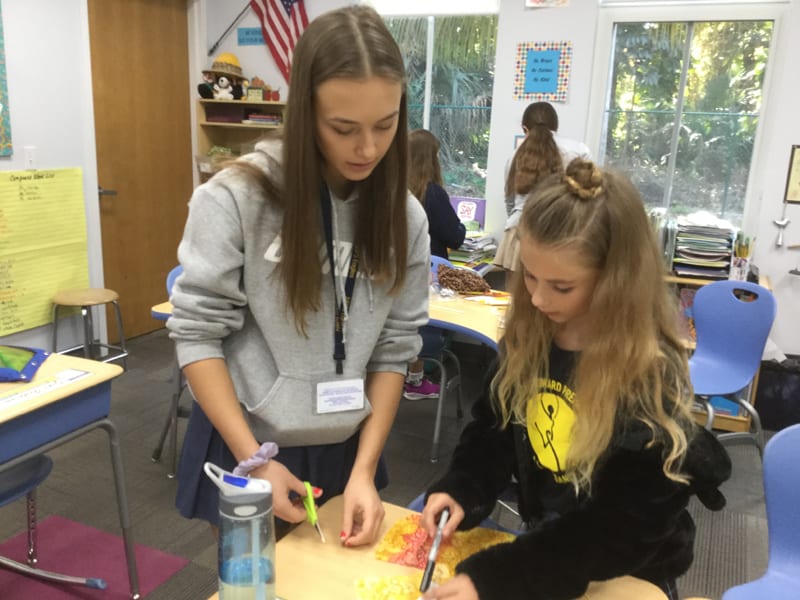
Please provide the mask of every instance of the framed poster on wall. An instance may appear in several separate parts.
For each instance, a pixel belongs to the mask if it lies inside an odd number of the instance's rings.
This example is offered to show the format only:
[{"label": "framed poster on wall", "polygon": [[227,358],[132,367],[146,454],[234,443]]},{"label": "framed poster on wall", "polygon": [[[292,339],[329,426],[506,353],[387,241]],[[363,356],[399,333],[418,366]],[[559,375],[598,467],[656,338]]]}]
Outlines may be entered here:
[{"label": "framed poster on wall", "polygon": [[0,156],[10,156],[12,153],[12,146],[8,101],[7,78],[4,48],[4,41],[2,11],[2,3],[0,3]]},{"label": "framed poster on wall", "polygon": [[517,45],[513,100],[545,101],[554,102],[566,102],[572,59],[572,42],[566,41],[546,41],[544,42],[524,42]]}]

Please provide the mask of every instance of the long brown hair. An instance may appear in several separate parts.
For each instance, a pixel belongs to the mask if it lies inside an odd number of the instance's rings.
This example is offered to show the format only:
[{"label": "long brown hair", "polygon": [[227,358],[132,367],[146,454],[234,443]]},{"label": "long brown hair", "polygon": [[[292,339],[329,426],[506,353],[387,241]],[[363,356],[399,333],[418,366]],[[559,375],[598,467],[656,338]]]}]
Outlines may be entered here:
[{"label": "long brown hair", "polygon": [[323,182],[323,158],[317,146],[315,96],[319,85],[333,78],[361,80],[371,77],[378,77],[402,84],[402,95],[399,109],[397,132],[386,154],[367,179],[356,183],[358,208],[354,245],[362,258],[361,265],[376,282],[391,282],[390,293],[394,293],[403,286],[407,264],[407,160],[408,155],[406,77],[402,54],[382,19],[374,9],[366,6],[347,6],[321,15],[311,22],[295,46],[283,131],[282,177],[280,182],[274,182],[242,161],[243,169],[255,176],[266,196],[280,204],[283,210],[281,234],[283,250],[279,273],[286,287],[288,304],[293,312],[298,331],[305,333],[306,313],[320,308],[320,269],[313,268],[320,263],[319,250],[322,239],[321,228],[308,225],[321,222],[319,202],[320,187]]},{"label": "long brown hair", "polygon": [[[515,153],[510,165],[505,184],[505,198],[510,198],[520,193],[529,193],[541,176],[557,171],[552,161],[553,153],[553,147],[558,148],[552,135],[558,130],[559,122],[557,113],[552,105],[545,101],[540,101],[529,104],[523,113],[521,124],[526,137],[522,144]],[[528,146],[525,152],[528,156],[526,165],[522,169],[518,166],[522,150],[533,133],[534,139]],[[557,170],[563,169],[563,163]],[[518,187],[524,191],[517,191]]]},{"label": "long brown hair", "polygon": [[430,131],[423,129],[417,129],[410,132],[408,137],[409,147],[409,162],[408,185],[411,192],[424,205],[425,192],[429,183],[433,182],[441,186],[443,182],[438,154],[440,147],[440,142]]},{"label": "long brown hair", "polygon": [[534,124],[529,129],[523,142],[514,154],[507,177],[505,191],[506,197],[530,193],[536,184],[549,175],[562,172],[564,167],[559,149],[554,139],[552,131],[546,126],[541,124]]},{"label": "long brown hair", "polygon": [[[664,473],[673,480],[687,481],[680,471],[692,419],[690,410],[692,395],[686,352],[678,331],[677,302],[663,279],[666,270],[639,193],[624,176],[602,171],[586,160],[574,159],[564,175],[551,176],[528,198],[517,229],[521,237],[554,249],[576,249],[587,267],[598,270],[599,275],[590,306],[592,329],[586,346],[581,350],[574,375],[575,415],[567,461],[567,474],[577,487],[589,490],[594,467],[612,439],[615,428],[634,418],[644,423],[653,431],[653,443],[664,444]],[[505,422],[525,422],[526,402],[537,393],[537,378],[547,377],[549,353],[555,331],[554,325],[533,305],[521,272],[513,274],[512,303],[506,319],[505,340],[506,356],[493,383],[498,411]]]}]

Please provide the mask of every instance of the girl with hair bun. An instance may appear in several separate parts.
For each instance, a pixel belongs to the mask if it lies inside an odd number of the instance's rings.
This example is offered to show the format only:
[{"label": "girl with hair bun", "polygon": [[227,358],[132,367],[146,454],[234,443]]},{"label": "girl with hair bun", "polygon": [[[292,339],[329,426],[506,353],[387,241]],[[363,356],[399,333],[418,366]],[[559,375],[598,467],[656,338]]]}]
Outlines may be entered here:
[{"label": "girl with hair bun", "polygon": [[725,506],[718,486],[730,476],[730,458],[713,435],[695,424],[690,413],[693,397],[684,344],[679,334],[676,303],[664,280],[665,267],[639,193],[625,176],[603,171],[589,161],[574,159],[564,173],[547,178],[527,200],[519,222],[519,264],[512,281],[512,300],[497,361],[473,410],[473,421],[465,428],[447,474],[429,488],[421,523],[432,536],[439,514],[447,507],[451,514],[443,535],[476,526],[491,513],[498,495],[516,479],[520,513],[527,527],[514,541],[480,551],[458,565],[456,577],[425,594],[424,599],[485,600],[576,598],[585,592],[589,583],[629,575],[651,581],[672,600],[678,599],[674,580],[689,568],[693,555],[694,525],[686,507],[692,494],[713,511]]}]

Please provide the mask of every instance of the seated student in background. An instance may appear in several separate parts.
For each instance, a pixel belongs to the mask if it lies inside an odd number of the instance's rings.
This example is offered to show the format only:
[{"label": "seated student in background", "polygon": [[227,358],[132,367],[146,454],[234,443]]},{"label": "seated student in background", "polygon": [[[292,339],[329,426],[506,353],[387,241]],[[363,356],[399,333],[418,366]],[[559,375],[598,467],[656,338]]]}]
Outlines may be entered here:
[{"label": "seated student in background", "polygon": [[537,184],[552,174],[563,172],[564,167],[559,149],[556,143],[552,132],[546,124],[535,122],[528,127],[526,137],[514,155],[506,178],[505,189],[505,198],[513,198],[513,205],[504,227],[504,232],[493,262],[507,271],[515,271],[519,261],[519,240],[517,234],[517,225],[527,198]]},{"label": "seated student in background", "polygon": [[341,543],[352,547],[375,541],[385,512],[378,491],[388,483],[382,452],[401,398],[407,365],[421,350],[418,328],[427,322],[429,257],[426,214],[408,191],[406,77],[402,54],[381,17],[370,7],[349,5],[314,18],[295,46],[284,129],[195,189],[178,255],[183,271],[172,290],[173,313],[167,324],[183,371],[196,400],[187,427],[178,472],[177,504],[182,516],[218,522],[218,489],[202,471],[207,460],[227,470],[268,480],[272,484],[274,514],[285,524],[303,521],[307,513],[293,495],[305,496],[304,479],[323,490],[319,503],[342,493]]},{"label": "seated student in background", "polygon": [[693,396],[686,354],[677,326],[676,304],[664,282],[664,264],[638,192],[625,177],[600,170],[590,162],[575,159],[564,174],[550,177],[526,204],[519,223],[520,269],[514,276],[512,297],[499,356],[484,392],[473,408],[473,421],[464,429],[447,474],[429,488],[421,524],[432,536],[442,509],[451,509],[444,535],[476,526],[493,511],[497,497],[516,477],[519,491],[519,511],[528,528],[513,541],[480,551],[458,565],[456,577],[424,594],[425,600],[533,600],[579,598],[590,582],[629,575],[653,582],[672,600],[677,600],[675,579],[688,570],[693,558],[694,525],[686,508],[692,494],[714,511],[722,508],[725,499],[717,487],[730,476],[731,460],[714,436],[694,423],[691,413]]},{"label": "seated student in background", "polygon": [[[428,218],[431,254],[445,259],[449,259],[448,248],[459,248],[464,241],[466,230],[451,205],[449,196],[443,187],[440,163],[438,157],[440,142],[431,132],[424,129],[417,129],[409,133],[409,189],[420,201],[425,209]],[[418,359],[409,364],[403,396],[410,400],[437,397],[439,393],[439,385],[432,382],[424,376],[424,362]],[[421,331],[423,341],[427,339],[425,327]]]}]

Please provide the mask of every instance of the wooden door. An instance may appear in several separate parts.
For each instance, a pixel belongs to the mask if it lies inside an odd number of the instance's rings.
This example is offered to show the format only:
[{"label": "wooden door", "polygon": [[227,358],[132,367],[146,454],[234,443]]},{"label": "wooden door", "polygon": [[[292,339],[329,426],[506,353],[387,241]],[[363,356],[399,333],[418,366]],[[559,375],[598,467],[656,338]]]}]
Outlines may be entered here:
[{"label": "wooden door", "polygon": [[[150,307],[166,299],[165,277],[177,261],[176,252],[187,213],[187,203],[192,190],[192,168],[186,0],[88,0],[98,177],[99,185],[114,195],[99,195],[105,286],[119,292],[125,336],[131,338],[154,330],[164,325],[150,316]],[[118,340],[115,320],[108,317],[109,337]]]}]

